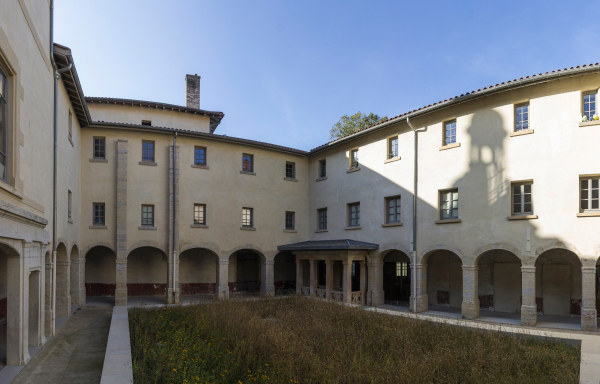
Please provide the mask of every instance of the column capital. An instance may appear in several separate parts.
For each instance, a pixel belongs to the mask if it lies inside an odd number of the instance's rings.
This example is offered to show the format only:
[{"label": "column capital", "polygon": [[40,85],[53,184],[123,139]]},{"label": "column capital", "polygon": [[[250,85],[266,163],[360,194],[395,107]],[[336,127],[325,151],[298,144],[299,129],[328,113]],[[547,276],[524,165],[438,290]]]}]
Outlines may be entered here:
[{"label": "column capital", "polygon": [[478,265],[464,265],[463,263],[462,267],[463,271],[466,270],[478,270]]},{"label": "column capital", "polygon": [[582,267],[581,270],[582,270],[582,274],[595,274],[596,272],[596,267]]},{"label": "column capital", "polygon": [[274,265],[275,261],[273,260],[265,260],[264,263],[266,265]]},{"label": "column capital", "polygon": [[227,265],[229,264],[229,260],[220,260],[218,261],[219,265]]},{"label": "column capital", "polygon": [[521,269],[522,273],[535,273],[536,267],[532,266],[522,266]]}]

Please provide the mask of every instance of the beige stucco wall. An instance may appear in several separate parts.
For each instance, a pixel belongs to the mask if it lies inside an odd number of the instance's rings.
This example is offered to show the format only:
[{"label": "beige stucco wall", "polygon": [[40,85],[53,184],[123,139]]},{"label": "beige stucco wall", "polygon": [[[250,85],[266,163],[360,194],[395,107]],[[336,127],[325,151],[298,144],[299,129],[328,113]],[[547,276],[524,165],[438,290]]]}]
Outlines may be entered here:
[{"label": "beige stucco wall", "polygon": [[182,129],[200,132],[210,132],[210,117],[198,114],[187,113],[176,111],[145,107],[119,104],[96,103],[88,103],[88,107],[94,121],[99,121],[123,123],[141,125],[143,119],[151,121],[152,126]]}]

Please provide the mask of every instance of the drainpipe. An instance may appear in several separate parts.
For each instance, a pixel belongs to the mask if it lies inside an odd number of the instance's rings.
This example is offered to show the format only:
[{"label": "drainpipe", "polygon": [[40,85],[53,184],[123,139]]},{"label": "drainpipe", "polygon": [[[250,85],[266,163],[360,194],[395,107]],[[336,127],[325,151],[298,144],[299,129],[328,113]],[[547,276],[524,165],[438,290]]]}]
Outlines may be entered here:
[{"label": "drainpipe", "polygon": [[417,212],[418,190],[418,132],[424,129],[415,129],[411,123],[408,116],[406,120],[408,125],[414,133],[414,170],[413,203],[413,229],[412,233],[413,269],[413,309],[416,314],[417,311],[417,275],[416,271],[417,257]]},{"label": "drainpipe", "polygon": [[173,250],[172,280],[172,286],[173,304],[176,304],[175,293],[176,287],[175,283],[176,253],[176,198],[176,146],[177,130],[174,135],[173,146],[173,234],[172,238]]}]

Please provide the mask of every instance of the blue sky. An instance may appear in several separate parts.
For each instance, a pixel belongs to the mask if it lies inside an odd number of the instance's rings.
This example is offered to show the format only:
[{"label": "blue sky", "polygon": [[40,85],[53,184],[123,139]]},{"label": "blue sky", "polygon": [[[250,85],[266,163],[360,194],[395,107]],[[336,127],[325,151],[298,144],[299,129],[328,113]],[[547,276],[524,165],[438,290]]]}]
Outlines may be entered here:
[{"label": "blue sky", "polygon": [[251,139],[308,150],[329,141],[329,129],[342,115],[360,112],[391,116],[492,84],[537,73],[600,61],[600,31],[597,27],[600,2],[514,1],[497,2],[485,1],[459,2],[443,1],[411,2],[389,1],[316,1],[302,0],[250,1],[56,0],[55,5],[55,41],[72,49],[85,95],[138,99],[184,105],[185,101],[185,73],[201,75],[201,108],[225,112],[225,117],[215,133]]}]

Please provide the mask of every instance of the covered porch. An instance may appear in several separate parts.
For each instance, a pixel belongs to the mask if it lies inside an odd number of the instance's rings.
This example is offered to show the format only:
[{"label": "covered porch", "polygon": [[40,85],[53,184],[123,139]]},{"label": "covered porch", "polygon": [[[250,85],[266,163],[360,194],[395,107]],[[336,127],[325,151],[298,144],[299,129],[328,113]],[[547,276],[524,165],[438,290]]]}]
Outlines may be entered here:
[{"label": "covered porch", "polygon": [[358,305],[366,305],[367,273],[367,257],[370,252],[380,247],[376,244],[345,239],[339,240],[309,241],[280,246],[277,250],[292,252],[296,257],[296,292],[301,295]]}]

